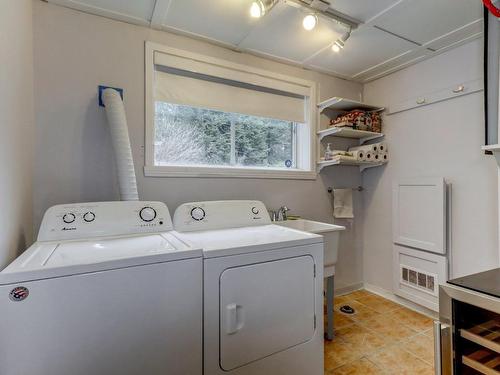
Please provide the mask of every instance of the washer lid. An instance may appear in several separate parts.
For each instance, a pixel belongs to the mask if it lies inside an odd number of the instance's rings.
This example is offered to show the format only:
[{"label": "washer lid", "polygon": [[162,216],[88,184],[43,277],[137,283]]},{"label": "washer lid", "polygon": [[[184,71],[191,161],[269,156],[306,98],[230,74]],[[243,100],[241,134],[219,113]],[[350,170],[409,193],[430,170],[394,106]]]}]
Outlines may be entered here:
[{"label": "washer lid", "polygon": [[271,250],[288,247],[304,245],[315,243],[322,243],[324,238],[320,235],[314,234],[270,224],[268,225],[217,230],[190,232],[179,234],[184,238],[193,243],[203,248],[203,257],[208,258]]},{"label": "washer lid", "polygon": [[148,235],[92,239],[81,241],[49,242],[38,242],[33,245],[10,265],[0,273],[0,284],[62,276],[149,264],[197,257],[201,257],[202,251],[198,248],[193,248],[170,233]]}]

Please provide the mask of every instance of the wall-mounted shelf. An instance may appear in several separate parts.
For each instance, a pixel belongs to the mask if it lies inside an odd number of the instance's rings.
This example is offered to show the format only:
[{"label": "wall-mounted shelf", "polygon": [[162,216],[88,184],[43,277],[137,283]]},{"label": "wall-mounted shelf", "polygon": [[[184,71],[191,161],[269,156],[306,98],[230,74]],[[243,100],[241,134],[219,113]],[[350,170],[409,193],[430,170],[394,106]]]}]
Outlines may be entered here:
[{"label": "wall-mounted shelf", "polygon": [[319,111],[322,112],[326,109],[337,111],[344,112],[350,111],[355,109],[359,109],[367,111],[383,111],[384,109],[383,107],[371,105],[356,101],[340,97],[333,97],[322,102],[317,104]]},{"label": "wall-mounted shelf", "polygon": [[362,144],[367,141],[385,136],[383,135],[385,134],[368,131],[360,130],[353,129],[348,127],[330,127],[330,128],[323,130],[318,131],[317,134],[320,141],[325,137],[330,136],[338,137],[355,139],[359,139],[359,143]]},{"label": "wall-mounted shelf", "polygon": [[488,151],[492,153],[494,155],[498,165],[500,168],[500,144],[495,144],[493,145],[486,145],[481,147],[482,150],[484,151]]},{"label": "wall-mounted shelf", "polygon": [[490,151],[494,153],[496,152],[500,152],[500,144],[495,144],[493,145],[487,145],[480,147],[485,151]]},{"label": "wall-mounted shelf", "polygon": [[323,168],[331,166],[336,166],[340,165],[349,166],[358,166],[361,172],[368,168],[377,167],[385,164],[388,162],[364,162],[360,161],[335,159],[333,160],[325,160],[317,162],[317,172],[320,173]]}]

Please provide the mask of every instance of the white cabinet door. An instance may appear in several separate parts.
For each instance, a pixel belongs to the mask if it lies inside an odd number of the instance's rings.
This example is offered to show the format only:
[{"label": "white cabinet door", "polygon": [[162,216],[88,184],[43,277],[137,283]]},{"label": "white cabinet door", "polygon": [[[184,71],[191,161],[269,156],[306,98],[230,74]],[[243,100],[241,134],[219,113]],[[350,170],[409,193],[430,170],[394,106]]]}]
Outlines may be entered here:
[{"label": "white cabinet door", "polygon": [[220,278],[220,363],[222,369],[228,371],[308,341],[313,337],[315,329],[315,288],[314,261],[311,256],[301,256],[299,257],[231,268],[223,272]]},{"label": "white cabinet door", "polygon": [[394,183],[393,192],[393,241],[394,243],[440,254],[446,254],[446,185],[443,178],[421,178],[417,179],[407,180]]}]

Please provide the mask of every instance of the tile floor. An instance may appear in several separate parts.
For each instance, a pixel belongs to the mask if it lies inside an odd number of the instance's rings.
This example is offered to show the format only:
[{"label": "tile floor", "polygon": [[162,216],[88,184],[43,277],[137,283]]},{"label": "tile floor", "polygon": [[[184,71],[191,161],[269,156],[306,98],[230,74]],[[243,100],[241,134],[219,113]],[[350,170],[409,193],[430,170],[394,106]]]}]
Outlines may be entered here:
[{"label": "tile floor", "polygon": [[[433,340],[432,319],[401,306],[393,302],[366,291],[362,290],[334,298],[335,312],[334,318],[335,336],[334,341],[325,341],[325,375],[364,374],[409,374],[413,375],[422,374],[434,374],[433,363]],[[347,304],[355,309],[356,313],[351,316],[340,312],[340,307]]]}]

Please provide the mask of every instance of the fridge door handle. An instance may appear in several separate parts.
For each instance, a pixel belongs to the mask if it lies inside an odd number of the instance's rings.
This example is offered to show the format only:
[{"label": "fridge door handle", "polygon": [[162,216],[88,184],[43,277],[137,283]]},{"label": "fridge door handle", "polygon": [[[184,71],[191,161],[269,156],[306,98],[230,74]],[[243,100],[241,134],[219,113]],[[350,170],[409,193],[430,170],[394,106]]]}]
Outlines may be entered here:
[{"label": "fridge door handle", "polygon": [[438,321],[434,321],[434,331],[433,329],[434,335],[434,349],[435,375],[442,375],[441,364],[442,364],[441,349],[441,323]]},{"label": "fridge door handle", "polygon": [[435,371],[435,375],[450,375],[451,373],[450,363],[451,359],[449,356],[451,355],[450,341],[450,326],[446,324],[442,323],[438,321],[434,321],[434,351]]}]

